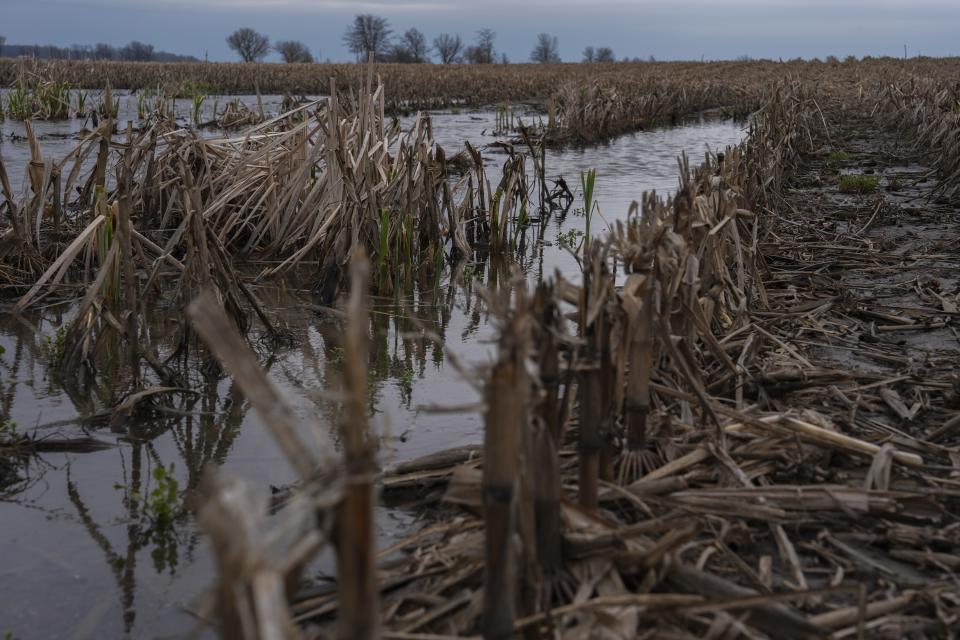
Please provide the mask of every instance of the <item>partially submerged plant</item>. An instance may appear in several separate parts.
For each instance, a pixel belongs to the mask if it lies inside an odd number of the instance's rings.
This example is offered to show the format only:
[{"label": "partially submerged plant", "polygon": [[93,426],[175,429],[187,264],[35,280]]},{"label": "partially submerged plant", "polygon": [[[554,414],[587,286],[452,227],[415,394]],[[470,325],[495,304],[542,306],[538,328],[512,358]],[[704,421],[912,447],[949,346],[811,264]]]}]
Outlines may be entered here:
[{"label": "partially submerged plant", "polygon": [[139,120],[145,120],[150,112],[150,105],[151,95],[149,89],[144,89],[136,92],[137,106],[137,116]]},{"label": "partially submerged plant", "polygon": [[174,468],[172,463],[169,468],[159,465],[153,469],[152,476],[155,484],[144,500],[144,510],[156,530],[167,531],[173,528],[174,523],[185,511],[183,501],[179,493],[179,484],[173,474]]},{"label": "partially submerged plant", "polygon": [[57,329],[53,338],[46,336],[43,337],[43,349],[47,356],[51,364],[57,367],[61,364],[65,353],[66,345],[66,328],[62,326]]},{"label": "partially submerged plant", "polygon": [[6,112],[9,117],[18,120],[27,120],[34,117],[32,106],[28,92],[26,88],[22,83],[19,83],[6,93]]},{"label": "partially submerged plant", "polygon": [[596,177],[596,169],[591,168],[586,172],[581,172],[580,178],[584,201],[584,208],[585,226],[584,241],[585,249],[588,251],[591,237],[591,224],[594,208],[597,204],[594,200],[594,193]]},{"label": "partially submerged plant", "polygon": [[398,378],[398,382],[403,392],[408,395],[412,389],[413,382],[415,378],[415,372],[413,368],[409,366],[405,366],[399,371]]},{"label": "partially submerged plant", "polygon": [[109,120],[117,117],[120,110],[120,97],[114,98],[109,85],[98,97],[95,107],[95,111],[99,118]]},{"label": "partially submerged plant", "polygon": [[238,99],[231,99],[225,105],[223,111],[218,114],[215,108],[214,113],[218,126],[225,129],[230,128],[252,125],[260,123],[263,119],[258,112],[250,108]]},{"label": "partially submerged plant", "polygon": [[86,117],[87,102],[90,92],[86,90],[78,90],[76,93],[76,107],[74,111],[74,116],[78,118]]},{"label": "partially submerged plant", "polygon": [[199,127],[201,123],[202,106],[207,97],[208,96],[195,85],[190,95],[192,110],[192,122],[195,127]]},{"label": "partially submerged plant", "polygon": [[558,232],[557,239],[558,244],[563,248],[575,253],[576,253],[584,236],[584,231],[577,229],[569,229],[564,232]]},{"label": "partially submerged plant", "polygon": [[27,437],[19,432],[17,423],[8,418],[0,416],[0,449],[12,449],[18,447],[26,441]]},{"label": "partially submerged plant", "polygon": [[71,85],[66,82],[59,82],[44,80],[31,76],[27,78],[22,78],[6,93],[7,103],[7,116],[19,120],[39,119],[44,120],[55,120],[66,119],[71,116]]},{"label": "partially submerged plant", "polygon": [[495,121],[494,134],[506,134],[514,130],[515,124],[515,119],[513,111],[507,103],[501,103],[496,106],[495,115]]},{"label": "partially submerged plant", "polygon": [[152,544],[151,557],[157,571],[172,570],[177,566],[179,537],[177,526],[187,512],[185,501],[179,490],[179,484],[174,475],[174,467],[172,463],[168,468],[161,465],[155,466],[151,474],[153,485],[147,493],[141,494],[132,490],[130,485],[118,484],[113,488],[124,491],[125,499],[134,505],[133,513],[138,521],[136,544],[141,545]]}]

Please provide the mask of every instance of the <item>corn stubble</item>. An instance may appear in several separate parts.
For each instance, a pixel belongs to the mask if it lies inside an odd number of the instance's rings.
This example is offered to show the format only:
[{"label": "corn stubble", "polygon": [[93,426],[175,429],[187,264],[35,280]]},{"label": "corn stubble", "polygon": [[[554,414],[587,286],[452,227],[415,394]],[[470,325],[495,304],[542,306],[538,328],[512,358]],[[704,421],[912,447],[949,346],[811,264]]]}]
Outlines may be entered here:
[{"label": "corn stubble", "polygon": [[[496,191],[487,182],[477,150],[465,175],[451,176],[423,118],[403,140],[386,122],[390,106],[368,70],[356,97],[344,97],[331,82],[329,105],[307,104],[233,137],[211,140],[172,130],[162,121],[117,143],[108,120],[61,163],[34,157],[33,196],[16,206],[0,162],[0,178],[12,224],[4,232],[4,274],[32,284],[17,304],[20,311],[69,283],[80,284],[80,312],[67,334],[66,361],[91,367],[98,335],[116,332],[160,378],[176,381],[139,322],[150,290],[189,310],[190,327],[243,389],[299,475],[300,500],[280,522],[266,523],[262,506],[235,482],[211,474],[203,492],[200,519],[218,558],[215,615],[227,637],[298,637],[316,632],[343,637],[637,637],[687,637],[690,633],[756,637],[866,637],[868,630],[895,636],[916,629],[944,638],[960,613],[952,571],[958,565],[952,449],[944,445],[958,425],[954,417],[922,439],[907,431],[915,412],[891,386],[904,378],[817,366],[800,333],[826,334],[863,311],[839,293],[819,295],[824,270],[811,271],[810,251],[825,251],[851,269],[890,258],[887,252],[848,257],[855,233],[795,247],[808,225],[789,219],[790,185],[849,117],[879,113],[912,144],[931,149],[944,196],[957,193],[956,119],[949,107],[949,63],[918,63],[916,78],[903,63],[871,61],[839,64],[717,66],[726,76],[696,82],[697,65],[668,67],[674,92],[651,98],[651,86],[611,68],[593,83],[572,81],[555,96],[555,141],[590,141],[712,105],[754,111],[746,141],[693,167],[685,156],[679,160],[679,189],[670,199],[648,192],[623,220],[585,242],[579,283],[556,277],[530,291],[518,274],[484,297],[499,330],[494,362],[483,370],[484,440],[481,456],[450,454],[451,465],[413,461],[380,475],[390,492],[447,486],[421,497],[431,524],[376,556],[373,546],[376,458],[366,407],[366,292],[393,290],[398,271],[436,268],[438,250],[469,252],[479,243],[509,256],[528,187],[519,153]],[[275,390],[242,337],[254,312],[270,332],[272,324],[234,262],[258,265],[261,278],[309,265],[332,295],[349,283],[340,453],[326,443],[315,453],[302,444],[304,426]],[[305,563],[325,544],[334,544],[341,573],[336,592],[300,600],[295,593]],[[872,311],[871,336],[926,326]],[[857,414],[881,402],[900,418],[899,427],[857,420]],[[820,411],[823,389],[846,401],[843,413]],[[297,533],[291,546],[272,550],[280,526]],[[946,374],[930,374],[927,389],[950,389]],[[109,157],[121,149],[115,185],[108,180]],[[739,74],[755,74],[755,84],[721,86]],[[81,180],[83,157],[95,157],[94,169]],[[797,71],[774,84],[764,74]],[[454,71],[486,80],[494,71]],[[82,198],[67,207],[75,185]]]}]

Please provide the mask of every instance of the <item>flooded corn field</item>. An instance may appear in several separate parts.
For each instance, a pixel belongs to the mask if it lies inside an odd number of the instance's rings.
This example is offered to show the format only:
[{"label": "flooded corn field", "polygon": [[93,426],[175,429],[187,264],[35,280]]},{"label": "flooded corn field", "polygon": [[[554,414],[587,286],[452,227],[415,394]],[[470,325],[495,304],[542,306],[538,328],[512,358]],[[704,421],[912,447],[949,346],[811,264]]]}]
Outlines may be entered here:
[{"label": "flooded corn field", "polygon": [[558,65],[549,34],[540,34],[541,65],[383,63],[373,51],[363,65],[1,60],[0,151],[0,632],[11,638],[184,637],[440,640],[450,638],[953,638],[960,618],[960,324],[960,162],[954,57],[674,63],[590,61]]},{"label": "flooded corn field", "polygon": [[[0,503],[3,529],[0,552],[7,559],[0,596],[8,627],[31,630],[22,637],[178,637],[194,628],[213,566],[191,515],[182,518],[168,535],[154,536],[141,498],[174,482],[179,497],[195,492],[206,464],[215,464],[266,492],[281,492],[296,478],[262,422],[230,380],[200,374],[154,414],[117,423],[106,408],[124,403],[109,384],[81,391],[65,385],[50,361],[64,327],[76,316],[76,302],[48,303],[0,323],[0,337],[4,406],[9,418],[47,445],[7,485],[9,500]],[[481,396],[464,368],[491,361],[496,332],[478,290],[510,285],[509,264],[479,254],[429,282],[370,300],[369,410],[382,439],[378,456],[386,466],[456,447],[482,443]],[[580,270],[573,248],[586,226],[578,175],[588,168],[597,169],[596,198],[599,205],[594,234],[626,216],[632,202],[646,189],[669,195],[677,187],[677,158],[684,153],[695,159],[739,142],[745,132],[741,123],[693,114],[681,124],[626,134],[597,145],[547,151],[546,176],[567,181],[574,198],[572,205],[532,226],[527,248],[515,258],[531,284],[557,272],[574,279]],[[341,319],[319,301],[315,281],[301,273],[275,283],[253,284],[260,301],[293,336],[289,345],[279,348],[262,345],[266,371],[305,420],[317,420],[334,434],[339,404],[326,392],[335,386],[342,364]],[[498,183],[506,152],[496,146],[510,140],[510,132],[497,132],[495,110],[430,111],[434,141],[452,155],[468,141],[483,151],[488,179]],[[29,191],[24,172],[32,154],[22,122],[0,123],[0,152],[12,183]],[[33,128],[42,156],[60,158],[69,153],[90,123],[74,121],[37,123]],[[378,546],[385,547],[415,529],[418,514],[408,508],[377,508]],[[133,96],[119,94],[118,130],[137,120]],[[182,318],[160,311],[145,318],[157,335]],[[200,129],[200,135],[214,139],[230,133],[213,127]],[[281,97],[264,96],[263,108],[276,112]],[[48,618],[43,600],[57,601],[57,619]],[[531,108],[518,117],[534,122],[546,116]],[[398,119],[402,131],[413,125],[414,116]],[[240,97],[244,102],[256,109],[256,97]],[[328,560],[319,570],[335,571]],[[186,115],[177,124],[190,129]]]}]

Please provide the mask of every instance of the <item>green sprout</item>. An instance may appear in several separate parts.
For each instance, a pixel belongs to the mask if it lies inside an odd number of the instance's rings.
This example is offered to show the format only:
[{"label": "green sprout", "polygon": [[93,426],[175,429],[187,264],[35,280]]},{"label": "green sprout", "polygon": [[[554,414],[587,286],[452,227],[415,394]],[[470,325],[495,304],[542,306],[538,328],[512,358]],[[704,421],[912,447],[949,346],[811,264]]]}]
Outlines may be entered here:
[{"label": "green sprout", "polygon": [[591,221],[595,204],[594,199],[594,193],[596,177],[596,170],[592,168],[585,173],[581,172],[580,177],[584,200],[584,208],[585,226],[584,243],[585,247],[589,248]]}]

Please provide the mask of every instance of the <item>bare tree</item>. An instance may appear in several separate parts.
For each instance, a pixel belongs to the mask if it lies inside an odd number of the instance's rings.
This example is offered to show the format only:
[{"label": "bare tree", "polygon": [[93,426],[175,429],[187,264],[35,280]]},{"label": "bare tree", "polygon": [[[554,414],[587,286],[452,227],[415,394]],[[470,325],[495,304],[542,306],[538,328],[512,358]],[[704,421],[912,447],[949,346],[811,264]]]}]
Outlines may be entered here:
[{"label": "bare tree", "polygon": [[421,63],[429,61],[429,46],[423,33],[415,28],[411,28],[404,33],[401,40],[402,46],[408,51],[412,58],[412,62]]},{"label": "bare tree", "polygon": [[597,47],[587,46],[583,52],[583,63],[589,63],[594,62],[598,63],[615,62],[615,58],[613,50],[608,47]]},{"label": "bare tree", "polygon": [[482,63],[493,63],[495,58],[495,53],[494,44],[496,36],[495,32],[491,29],[487,28],[483,28],[478,33],[476,48],[477,47]]},{"label": "bare tree", "polygon": [[299,41],[289,40],[276,42],[273,47],[276,52],[281,56],[285,63],[310,63],[314,62],[314,58],[309,49],[305,44]]},{"label": "bare tree", "polygon": [[70,52],[68,57],[76,59],[89,60],[93,59],[94,53],[93,45],[73,44],[70,47]]},{"label": "bare tree", "polygon": [[557,37],[546,33],[540,33],[537,38],[537,43],[530,56],[531,61],[544,64],[560,62],[560,58],[558,52],[558,41]]},{"label": "bare tree", "polygon": [[151,61],[154,57],[154,46],[137,41],[132,41],[121,49],[120,55],[123,60],[136,61]]},{"label": "bare tree", "polygon": [[612,49],[608,47],[599,47],[596,51],[595,58],[595,62],[601,63],[608,62],[615,62],[615,57],[614,53]]},{"label": "bare tree", "polygon": [[94,46],[94,58],[98,60],[111,60],[115,58],[116,54],[114,47],[105,43],[99,43]]},{"label": "bare tree", "polygon": [[464,55],[468,62],[475,64],[492,64],[495,59],[495,54],[494,43],[496,36],[495,32],[488,28],[484,28],[477,32],[477,43],[467,48]]},{"label": "bare tree", "polygon": [[358,60],[364,59],[372,53],[376,59],[385,59],[390,52],[390,36],[392,32],[389,26],[389,22],[384,18],[370,14],[355,15],[354,23],[348,27],[343,37],[343,41],[349,50],[356,55]]},{"label": "bare tree", "polygon": [[459,35],[452,36],[446,33],[442,33],[434,39],[433,44],[434,49],[440,58],[440,62],[444,64],[451,64],[459,61],[460,56],[463,46],[462,40]]},{"label": "bare tree", "polygon": [[6,41],[6,37],[2,35],[0,35],[0,57],[2,57],[3,52],[3,48],[4,46]]},{"label": "bare tree", "polygon": [[399,63],[422,63],[429,62],[428,54],[429,48],[425,37],[419,30],[412,28],[403,34],[399,41],[390,47],[389,52],[385,57],[385,61]]},{"label": "bare tree", "polygon": [[244,62],[254,62],[262,59],[269,53],[270,47],[268,37],[248,27],[244,27],[236,30],[226,40],[227,44],[241,57]]}]

